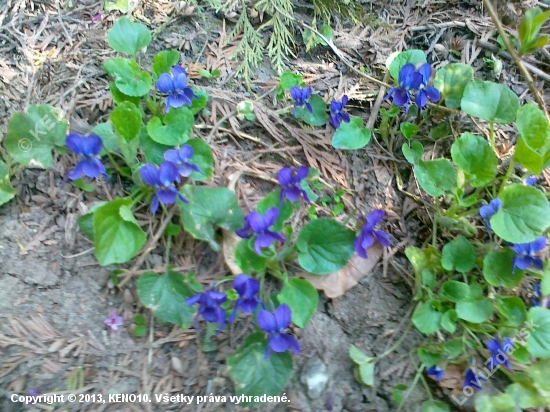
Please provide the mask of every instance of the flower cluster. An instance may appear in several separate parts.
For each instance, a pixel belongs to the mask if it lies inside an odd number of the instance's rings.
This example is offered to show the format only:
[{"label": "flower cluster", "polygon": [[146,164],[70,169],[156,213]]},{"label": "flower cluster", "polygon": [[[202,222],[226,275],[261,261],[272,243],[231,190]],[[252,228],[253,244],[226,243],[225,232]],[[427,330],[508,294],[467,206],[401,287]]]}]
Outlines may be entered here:
[{"label": "flower cluster", "polygon": [[439,101],[441,97],[439,90],[432,86],[427,86],[432,74],[432,67],[427,63],[423,64],[417,71],[412,63],[408,63],[401,68],[398,81],[399,86],[390,89],[384,100],[391,98],[394,104],[399,107],[405,107],[405,112],[408,112],[409,107],[411,100],[412,92],[416,91],[415,102],[419,109],[423,110],[428,103],[428,99],[435,103]]},{"label": "flower cluster", "polygon": [[69,179],[76,180],[84,176],[91,178],[98,178],[103,175],[106,179],[107,176],[105,167],[98,156],[102,148],[102,139],[98,136],[94,134],[83,136],[76,133],[70,133],[66,139],[66,146],[74,153],[83,157],[77,164],[73,170],[68,175]]},{"label": "flower cluster", "polygon": [[[265,358],[270,357],[270,352],[283,353],[289,349],[296,354],[301,351],[300,345],[294,337],[286,332],[291,322],[292,312],[289,306],[285,304],[281,305],[272,313],[265,309],[265,305],[258,297],[260,286],[259,281],[241,273],[234,279],[233,286],[239,297],[236,301],[229,322],[233,322],[239,310],[244,313],[253,313],[260,305],[263,309],[257,313],[258,324],[261,329],[268,334],[268,343]],[[186,300],[187,305],[200,305],[192,327],[196,328],[200,316],[209,323],[219,323],[217,333],[221,332],[226,322],[226,312],[222,306],[227,300],[227,295],[212,288],[204,292],[196,295]]]},{"label": "flower cluster", "polygon": [[171,70],[171,74],[163,73],[159,76],[156,86],[159,91],[164,94],[168,94],[165,100],[166,109],[166,113],[170,112],[170,108],[179,108],[185,106],[192,107],[192,99],[198,99],[199,98],[187,84],[187,74],[184,68],[178,65],[174,65]]},{"label": "flower cluster", "polygon": [[146,164],[140,170],[140,175],[144,182],[155,189],[155,194],[153,198],[151,211],[154,215],[158,209],[159,201],[166,205],[174,203],[178,197],[184,202],[188,204],[188,200],[183,197],[178,191],[175,183],[181,183],[181,177],[188,177],[194,172],[202,172],[199,168],[190,161],[194,153],[192,146],[184,145],[178,150],[172,149],[167,150],[164,154],[165,161],[161,163],[160,167],[153,164]]}]

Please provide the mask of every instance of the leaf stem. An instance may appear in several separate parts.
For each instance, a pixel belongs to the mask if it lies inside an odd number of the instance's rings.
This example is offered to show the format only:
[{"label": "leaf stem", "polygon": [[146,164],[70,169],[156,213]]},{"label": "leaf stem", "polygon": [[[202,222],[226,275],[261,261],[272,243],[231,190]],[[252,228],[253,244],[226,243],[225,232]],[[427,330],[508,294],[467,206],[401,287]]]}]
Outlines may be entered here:
[{"label": "leaf stem", "polygon": [[495,136],[494,131],[494,122],[489,122],[490,128],[490,143],[493,150],[494,151],[496,152]]},{"label": "leaf stem", "polygon": [[506,184],[509,181],[514,169],[515,163],[513,159],[512,157],[506,173],[501,183],[499,188],[498,195],[500,195]]},{"label": "leaf stem", "polygon": [[412,322],[408,322],[408,323],[404,331],[402,336],[388,349],[380,355],[377,356],[371,361],[376,362],[382,359],[388,355],[392,352],[403,342],[407,335],[412,325]]}]

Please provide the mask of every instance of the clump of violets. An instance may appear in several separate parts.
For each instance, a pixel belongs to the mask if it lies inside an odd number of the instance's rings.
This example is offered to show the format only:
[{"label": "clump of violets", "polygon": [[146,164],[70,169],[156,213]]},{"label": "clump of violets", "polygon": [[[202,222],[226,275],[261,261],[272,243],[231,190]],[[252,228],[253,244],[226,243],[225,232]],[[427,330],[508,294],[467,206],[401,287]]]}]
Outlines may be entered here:
[{"label": "clump of violets", "polygon": [[356,253],[361,257],[368,260],[367,249],[373,245],[376,239],[383,247],[389,247],[391,244],[389,237],[383,230],[374,230],[375,226],[385,217],[385,211],[377,209],[367,215],[366,222],[363,226],[359,235],[355,240],[354,244]]},{"label": "clump of violets", "polygon": [[501,200],[498,198],[493,198],[489,203],[489,204],[481,207],[479,213],[482,218],[487,229],[491,231],[490,220],[498,211],[502,204]]},{"label": "clump of violets", "polygon": [[304,198],[309,204],[310,200],[305,190],[301,189],[301,183],[308,175],[310,169],[306,166],[300,166],[297,170],[293,167],[283,168],[279,171],[277,177],[279,182],[283,189],[281,190],[280,199],[281,207],[285,197],[292,202],[297,202],[303,194]]},{"label": "clump of violets", "polygon": [[178,175],[176,176],[176,180],[179,184],[180,180],[180,177],[189,177],[193,172],[197,172],[202,173],[198,166],[190,162],[190,161],[194,154],[194,149],[189,145],[183,145],[179,150],[173,149],[167,150],[164,154],[164,159],[168,162],[172,163],[177,169]]},{"label": "clump of violets", "polygon": [[206,322],[213,323],[220,323],[216,334],[219,334],[225,325],[226,318],[226,314],[221,306],[227,299],[226,293],[218,292],[212,287],[210,290],[193,296],[193,297],[186,299],[185,303],[190,306],[197,304],[200,304],[193,324],[193,328],[197,328],[198,321],[201,316]]},{"label": "clump of violets", "polygon": [[310,113],[312,113],[313,109],[311,105],[308,100],[311,96],[313,90],[309,86],[302,88],[298,86],[292,86],[290,90],[291,96],[294,101],[294,108],[293,115],[295,112],[295,108],[305,106]]},{"label": "clump of violets", "polygon": [[114,331],[118,331],[120,326],[122,326],[124,321],[123,317],[119,316],[118,315],[116,311],[112,311],[110,315],[103,320],[103,323]]},{"label": "clump of violets", "polygon": [[245,219],[245,226],[235,232],[239,237],[247,239],[251,238],[254,234],[256,236],[255,241],[254,248],[257,255],[261,257],[261,249],[269,247],[275,242],[284,242],[285,240],[284,236],[268,229],[276,222],[279,215],[279,208],[273,207],[266,211],[264,216],[255,211],[251,212]]},{"label": "clump of violets", "polygon": [[408,112],[411,99],[411,93],[421,85],[423,81],[422,75],[416,71],[415,67],[412,63],[408,63],[401,68],[398,80],[399,86],[391,88],[385,97],[384,100],[391,98],[394,104],[399,107],[404,107],[406,112]]},{"label": "clump of violets", "polygon": [[151,212],[155,214],[159,205],[159,201],[166,205],[175,203],[177,196],[184,202],[188,204],[188,200],[186,199],[180,194],[175,186],[175,182],[179,177],[177,168],[173,163],[164,161],[159,168],[153,164],[145,164],[140,170],[141,177],[146,184],[155,188],[156,190],[153,199]]},{"label": "clump of violets", "polygon": [[[541,285],[539,282],[534,288],[534,293],[532,297],[531,298],[532,306],[535,307],[541,306],[543,304],[544,296],[542,296],[541,289]],[[549,309],[550,309],[550,299],[547,299],[545,307]]]},{"label": "clump of violets", "polygon": [[105,167],[98,156],[102,148],[102,139],[98,136],[94,134],[83,136],[76,133],[70,133],[66,139],[66,146],[74,153],[83,157],[76,165],[74,169],[68,174],[68,178],[72,180],[76,180],[84,176],[91,178],[98,178],[103,175],[106,179],[107,176]]},{"label": "clump of violets", "polygon": [[497,339],[492,339],[487,342],[487,348],[490,353],[490,361],[488,366],[490,370],[496,369],[497,365],[503,364],[505,366],[509,369],[513,369],[506,354],[513,349],[513,341],[509,338],[505,338],[502,343]]},{"label": "clump of violets", "polygon": [[424,63],[418,70],[422,77],[422,81],[418,88],[415,98],[415,102],[419,109],[423,110],[427,104],[428,99],[434,103],[438,103],[441,97],[439,90],[433,86],[428,86],[428,83],[431,77],[432,73],[432,69],[430,64]]},{"label": "clump of violets", "polygon": [[171,70],[171,74],[163,73],[159,76],[156,86],[159,91],[164,94],[168,94],[165,100],[166,110],[167,114],[171,108],[179,108],[185,106],[192,107],[192,99],[198,97],[191,88],[187,86],[187,74],[184,68],[178,65],[174,65]]},{"label": "clump of violets", "polygon": [[350,117],[348,113],[344,112],[344,109],[347,104],[348,100],[348,95],[343,95],[341,102],[339,102],[333,99],[330,105],[330,115],[329,119],[333,127],[337,130],[340,126],[341,122],[350,123]]},{"label": "clump of violets", "polygon": [[233,322],[235,319],[239,309],[244,313],[251,313],[255,311],[258,305],[261,305],[265,310],[265,306],[258,296],[260,288],[260,282],[256,279],[250,277],[244,274],[240,274],[234,279],[233,286],[238,293],[239,297],[235,303],[234,309],[230,317],[229,322]]},{"label": "clump of violets", "polygon": [[535,255],[546,247],[547,243],[547,239],[545,236],[541,236],[533,242],[521,244],[514,244],[512,247],[516,255],[513,260],[513,272],[514,274],[516,269],[526,270],[533,268],[537,270],[543,270],[543,260]]},{"label": "clump of violets", "polygon": [[426,372],[428,376],[432,377],[434,380],[439,381],[440,381],[444,374],[444,370],[440,368],[439,368],[435,365],[434,365],[429,368],[428,368]]},{"label": "clump of violets", "polygon": [[482,388],[480,381],[487,381],[487,378],[484,377],[476,374],[472,369],[468,369],[465,374],[465,377],[463,385],[463,390],[467,387],[471,387],[475,389],[476,390],[481,390]]},{"label": "clump of violets", "polygon": [[263,331],[269,334],[268,339],[268,343],[266,353],[264,358],[267,359],[270,355],[270,351],[278,353],[284,353],[289,349],[295,354],[300,353],[301,349],[299,342],[291,335],[286,333],[286,329],[290,326],[292,314],[290,307],[286,304],[282,304],[272,313],[266,310],[262,310],[258,312],[258,324]]}]

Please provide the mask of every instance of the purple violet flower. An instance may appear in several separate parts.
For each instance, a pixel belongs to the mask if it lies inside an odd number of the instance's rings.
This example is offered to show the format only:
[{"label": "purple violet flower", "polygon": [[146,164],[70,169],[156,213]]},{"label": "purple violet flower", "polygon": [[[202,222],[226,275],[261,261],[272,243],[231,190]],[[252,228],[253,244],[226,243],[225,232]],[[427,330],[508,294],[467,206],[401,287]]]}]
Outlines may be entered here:
[{"label": "purple violet flower", "polygon": [[405,112],[408,112],[411,98],[411,92],[419,88],[423,81],[423,76],[415,70],[415,66],[410,62],[402,67],[399,73],[399,86],[390,89],[384,100],[386,100],[392,97],[393,104],[399,107],[405,107]]},{"label": "purple violet flower", "polygon": [[244,274],[240,274],[234,280],[233,285],[239,296],[237,300],[233,311],[229,320],[229,322],[233,322],[239,309],[244,313],[252,313],[256,309],[259,303],[265,310],[265,305],[260,300],[258,296],[257,296],[260,289],[260,282],[256,279],[250,277]]},{"label": "purple violet flower", "polygon": [[509,338],[504,338],[502,345],[498,339],[492,339],[487,342],[487,348],[490,352],[490,356],[489,369],[492,370],[496,369],[497,365],[501,365],[502,364],[508,368],[508,369],[512,369],[507,353],[513,350],[513,341]]},{"label": "purple violet flower", "polygon": [[264,216],[255,211],[251,212],[245,219],[245,227],[234,232],[242,238],[248,239],[255,235],[256,235],[254,248],[258,256],[261,256],[261,249],[270,247],[275,241],[284,242],[285,238],[281,234],[269,230],[269,227],[275,223],[279,215],[279,208],[273,207],[266,211]]},{"label": "purple violet flower", "polygon": [[340,126],[341,122],[350,123],[350,117],[348,113],[344,112],[344,109],[348,101],[348,95],[343,95],[341,103],[333,99],[330,106],[330,121],[333,127],[337,130]]},{"label": "purple violet flower", "polygon": [[426,374],[431,377],[437,381],[440,381],[444,374],[444,370],[439,368],[435,365],[427,369]]},{"label": "purple violet flower", "polygon": [[313,109],[311,105],[308,100],[311,96],[312,90],[310,86],[302,88],[298,86],[292,86],[290,90],[290,94],[294,101],[294,108],[293,115],[297,107],[305,106],[310,113],[312,113]]},{"label": "purple violet flower", "polygon": [[123,325],[124,320],[122,316],[118,316],[116,311],[112,311],[110,315],[111,316],[106,317],[103,321],[104,324],[109,327],[114,331],[118,331],[119,327]]},{"label": "purple violet flower", "polygon": [[159,205],[159,200],[164,204],[173,204],[178,196],[183,202],[188,203],[188,200],[183,197],[178,191],[174,183],[178,177],[178,171],[175,165],[170,162],[164,161],[159,168],[153,164],[145,164],[140,170],[140,174],[143,180],[146,184],[155,188],[156,189],[155,196],[153,197],[151,213],[155,214]]},{"label": "purple violet flower", "polygon": [[281,190],[280,199],[281,207],[285,197],[292,202],[298,202],[302,194],[304,198],[309,204],[310,200],[305,190],[302,189],[300,185],[302,180],[306,178],[309,172],[309,168],[306,166],[300,166],[297,170],[293,167],[283,168],[279,171],[277,177],[279,182],[283,189]]},{"label": "purple violet flower", "polygon": [[538,180],[538,177],[534,175],[528,177],[524,180],[524,184],[527,186],[535,186]]},{"label": "purple violet flower", "polygon": [[66,139],[66,145],[73,153],[84,157],[77,164],[73,170],[68,175],[69,179],[76,180],[80,178],[84,175],[91,178],[98,178],[102,175],[107,178],[106,170],[105,167],[98,157],[99,154],[102,148],[102,139],[93,133],[87,136],[82,136],[76,133],[70,133]]},{"label": "purple violet flower", "polygon": [[422,82],[418,87],[418,91],[415,97],[415,102],[421,111],[423,110],[427,104],[428,99],[435,103],[439,102],[441,97],[440,93],[438,89],[432,86],[428,87],[428,83],[432,74],[432,69],[429,63],[425,63],[420,67],[418,71],[422,77]]},{"label": "purple violet flower", "polygon": [[355,250],[358,255],[364,259],[368,259],[367,249],[373,245],[376,239],[383,247],[389,247],[391,244],[389,237],[383,230],[374,230],[374,227],[385,217],[385,212],[378,209],[370,212],[366,218],[366,222],[363,226],[359,235],[355,240]]},{"label": "purple violet flower", "polygon": [[198,166],[190,162],[190,161],[194,154],[194,149],[189,145],[184,145],[178,150],[173,149],[167,150],[164,154],[164,159],[169,162],[173,164],[177,167],[178,175],[175,180],[179,183],[180,181],[180,176],[186,177],[190,176],[193,172],[197,172],[202,173]]},{"label": "purple violet flower", "polygon": [[[532,306],[535,307],[541,306],[544,297],[542,296],[541,289],[541,285],[539,282],[534,288],[534,293],[532,297],[531,298]],[[546,308],[550,309],[550,299],[548,299],[546,303]]]},{"label": "purple violet flower", "polygon": [[547,244],[547,239],[544,235],[532,242],[521,244],[515,244],[512,246],[516,255],[513,260],[513,273],[515,273],[516,268],[523,270],[534,268],[537,270],[543,270],[543,262],[541,258],[534,256],[539,252],[545,248]]},{"label": "purple violet flower", "polygon": [[466,387],[470,386],[476,390],[482,390],[481,381],[487,381],[487,378],[484,377],[476,374],[472,369],[468,369],[465,374],[465,377],[463,385],[463,391]]},{"label": "purple violet flower", "polygon": [[299,342],[291,335],[284,332],[290,325],[292,314],[290,307],[286,304],[282,304],[272,313],[266,310],[259,311],[258,316],[258,323],[261,329],[269,334],[267,351],[264,358],[267,359],[270,355],[270,351],[272,350],[277,353],[284,353],[289,349],[294,353],[300,353],[301,349]]},{"label": "purple violet flower", "polygon": [[499,198],[495,198],[490,201],[488,205],[482,206],[479,211],[479,213],[482,218],[487,229],[490,231],[492,230],[490,224],[490,219],[497,213],[500,208],[502,204],[501,200]]},{"label": "purple violet flower", "polygon": [[159,76],[156,86],[159,91],[164,94],[168,94],[165,100],[166,108],[166,113],[170,112],[170,108],[179,108],[185,106],[191,107],[193,98],[197,99],[199,98],[190,87],[187,87],[187,74],[184,68],[178,65],[174,65],[171,70],[171,74],[163,73]]},{"label": "purple violet flower", "polygon": [[216,334],[219,334],[225,324],[226,318],[226,314],[221,305],[228,299],[225,293],[215,291],[213,287],[210,290],[193,296],[193,297],[186,299],[185,303],[190,306],[192,306],[198,303],[199,304],[199,308],[193,324],[193,328],[197,328],[198,319],[201,315],[206,322],[213,323],[219,323],[219,327]]}]

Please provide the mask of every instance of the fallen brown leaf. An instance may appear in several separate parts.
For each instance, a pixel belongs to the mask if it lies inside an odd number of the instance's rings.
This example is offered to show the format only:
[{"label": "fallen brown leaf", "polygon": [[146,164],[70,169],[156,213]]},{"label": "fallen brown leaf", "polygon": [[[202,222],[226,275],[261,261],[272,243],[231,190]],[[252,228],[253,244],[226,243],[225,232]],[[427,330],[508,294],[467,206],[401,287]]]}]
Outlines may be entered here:
[{"label": "fallen brown leaf", "polygon": [[335,298],[343,295],[348,290],[356,285],[366,276],[370,273],[378,262],[383,252],[383,247],[376,243],[367,250],[369,258],[364,260],[355,253],[348,263],[342,269],[335,273],[324,276],[313,275],[306,272],[300,272],[297,275],[306,279],[315,287],[319,290],[323,290],[326,296],[330,298]]}]

